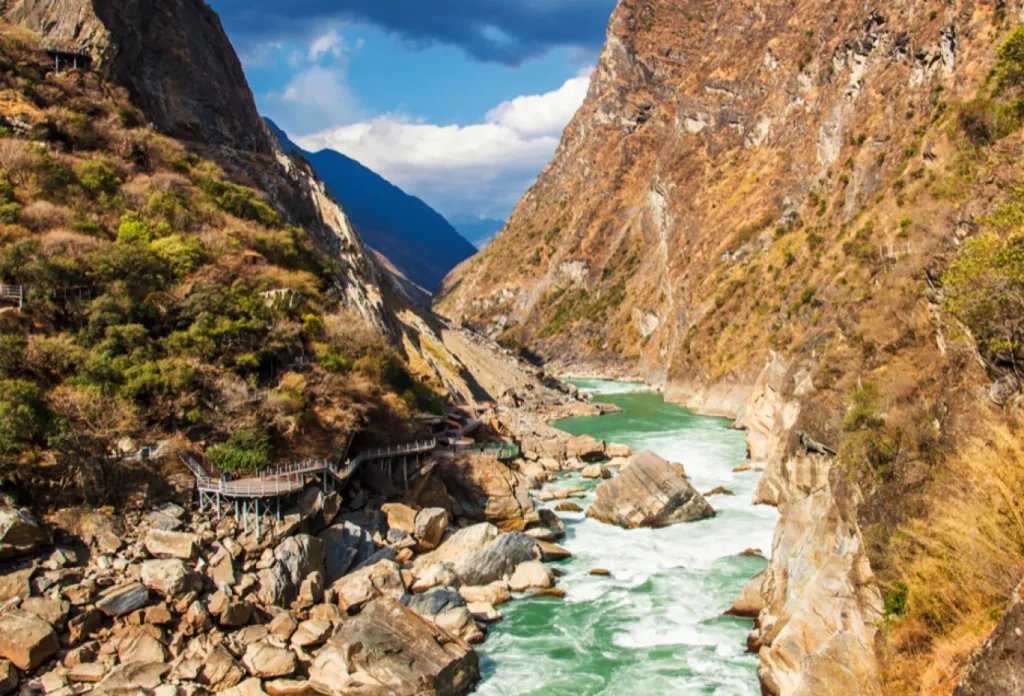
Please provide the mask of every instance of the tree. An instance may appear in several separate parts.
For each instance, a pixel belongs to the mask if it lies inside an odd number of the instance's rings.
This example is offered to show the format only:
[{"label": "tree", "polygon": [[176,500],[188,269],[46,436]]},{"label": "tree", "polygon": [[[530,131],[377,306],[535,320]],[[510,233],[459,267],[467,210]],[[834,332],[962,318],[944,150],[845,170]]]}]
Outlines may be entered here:
[{"label": "tree", "polygon": [[49,443],[58,453],[61,461],[73,470],[87,503],[91,496],[95,499],[106,499],[116,491],[119,480],[118,472],[124,456],[118,444],[125,439],[137,436],[141,429],[141,420],[134,405],[86,387],[60,386],[49,394],[50,409],[53,414],[53,430]]},{"label": "tree", "polygon": [[1024,353],[1024,233],[1017,232],[1004,240],[989,232],[968,241],[944,274],[945,308],[971,331],[983,356],[994,367],[1011,369],[1020,377]]}]

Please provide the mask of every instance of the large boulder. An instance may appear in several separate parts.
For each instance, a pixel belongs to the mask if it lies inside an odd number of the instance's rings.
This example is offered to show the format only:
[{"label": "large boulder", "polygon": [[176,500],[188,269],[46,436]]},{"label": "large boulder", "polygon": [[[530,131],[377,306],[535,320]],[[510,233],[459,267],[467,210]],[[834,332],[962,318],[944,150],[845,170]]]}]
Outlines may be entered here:
[{"label": "large boulder", "polygon": [[693,487],[676,467],[651,452],[643,452],[632,457],[616,478],[601,483],[595,490],[595,499],[587,512],[587,516],[628,529],[640,527],[663,527],[679,522],[700,520],[715,515],[714,510]]},{"label": "large boulder", "polygon": [[283,567],[292,583],[297,586],[311,573],[324,571],[324,543],[319,539],[303,533],[286,539],[277,546],[274,551],[274,556]]},{"label": "large boulder", "polygon": [[11,507],[1,507],[0,512],[0,560],[8,559],[31,554],[41,547],[51,545],[50,535],[46,528],[27,510]]},{"label": "large boulder", "polygon": [[361,612],[343,623],[328,643],[318,654],[310,669],[310,683],[317,692],[326,696],[347,696],[358,692],[359,684],[378,683],[395,696],[412,696],[429,693],[439,696],[460,696],[469,693],[479,679],[478,656],[466,642],[421,617],[413,611],[392,600],[377,599],[364,606]]},{"label": "large boulder", "polygon": [[59,650],[58,638],[52,627],[46,622],[33,614],[18,610],[10,610],[0,614],[0,657],[6,658],[21,670],[33,670]]},{"label": "large boulder", "polygon": [[440,472],[446,488],[458,504],[463,516],[482,522],[491,522],[503,531],[522,531],[536,516],[530,494],[530,486],[525,476],[488,455],[450,456],[441,459]]},{"label": "large boulder", "polygon": [[332,583],[343,576],[351,568],[362,563],[375,553],[376,549],[371,534],[360,526],[349,521],[345,521],[327,528],[319,533],[317,538],[324,542],[324,553],[325,575],[328,583]]},{"label": "large boulder", "polygon": [[311,534],[316,534],[333,523],[341,508],[341,497],[335,492],[325,492],[317,488],[308,488],[300,500],[300,514],[306,530]]},{"label": "large boulder", "polygon": [[470,643],[478,643],[483,641],[484,635],[477,626],[473,617],[461,595],[451,587],[435,587],[422,594],[404,596],[400,601],[421,616]]},{"label": "large boulder", "polygon": [[519,564],[540,557],[535,540],[522,532],[511,532],[501,536],[484,550],[473,553],[465,557],[455,565],[455,572],[463,585],[485,585],[511,575]]},{"label": "large boulder", "polygon": [[485,550],[499,537],[500,533],[496,527],[488,523],[481,523],[464,528],[453,534],[441,544],[439,548],[416,558],[414,565],[417,569],[438,563],[455,564],[464,558],[474,553]]}]

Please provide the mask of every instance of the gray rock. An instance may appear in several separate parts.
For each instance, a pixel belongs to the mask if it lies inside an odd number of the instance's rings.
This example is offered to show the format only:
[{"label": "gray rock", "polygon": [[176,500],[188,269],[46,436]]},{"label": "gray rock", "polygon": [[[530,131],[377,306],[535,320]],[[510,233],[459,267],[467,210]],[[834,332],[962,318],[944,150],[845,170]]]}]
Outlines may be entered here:
[{"label": "gray rock", "polygon": [[325,573],[328,583],[332,583],[350,570],[354,564],[360,563],[374,554],[376,549],[370,534],[361,527],[353,523],[347,521],[329,527],[318,534],[318,538],[324,542],[325,550],[324,562],[325,566]]},{"label": "gray rock", "polygon": [[715,515],[714,510],[694,488],[678,469],[665,460],[650,452],[643,452],[632,457],[616,478],[601,483],[595,490],[595,500],[588,510],[586,515],[600,521],[626,528],[647,527],[664,527],[678,522],[699,520]]},{"label": "gray rock", "polygon": [[460,560],[455,567],[455,572],[464,585],[484,585],[512,574],[516,566],[521,563],[535,559],[539,556],[534,538],[520,532],[512,532],[500,536],[485,550],[473,553]]},{"label": "gray rock", "polygon": [[118,586],[103,593],[96,605],[99,610],[109,616],[118,616],[132,612],[145,606],[149,600],[149,590],[141,583],[136,582]]},{"label": "gray rock", "polygon": [[1022,643],[1024,632],[1024,585],[1013,594],[1014,602],[1004,615],[983,646],[972,655],[953,696],[1014,696],[1024,693],[1024,651]]}]

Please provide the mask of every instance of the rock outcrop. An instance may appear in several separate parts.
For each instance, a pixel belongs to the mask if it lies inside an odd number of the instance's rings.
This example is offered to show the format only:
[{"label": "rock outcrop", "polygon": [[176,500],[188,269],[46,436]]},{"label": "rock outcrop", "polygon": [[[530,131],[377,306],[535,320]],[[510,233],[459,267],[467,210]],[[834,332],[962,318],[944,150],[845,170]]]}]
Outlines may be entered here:
[{"label": "rock outcrop", "polygon": [[594,490],[595,500],[587,511],[587,516],[609,524],[614,524],[625,528],[648,527],[663,527],[679,522],[700,520],[715,515],[714,510],[693,487],[679,470],[667,461],[650,452],[632,455],[627,466],[623,467],[618,476],[602,483]]},{"label": "rock outcrop", "polygon": [[32,513],[26,510],[12,507],[0,507],[0,561],[30,554],[38,548],[51,543],[50,535],[48,531]]},{"label": "rock outcrop", "polygon": [[860,493],[847,482],[830,457],[805,454],[770,466],[762,481],[756,500],[778,506],[781,516],[773,544],[770,564],[760,581],[763,603],[759,616],[756,644],[760,646],[762,691],[773,696],[809,696],[819,693],[882,694],[874,651],[875,625],[882,615],[882,599],[874,578],[855,516]]},{"label": "rock outcrop", "polygon": [[241,65],[225,34],[216,13],[201,0],[162,0],[146,3],[117,0],[112,2],[89,0],[17,0],[4,4],[3,15],[10,21],[23,24],[41,35],[46,44],[66,50],[79,50],[93,55],[94,68],[128,89],[134,103],[160,131],[173,137],[267,154],[272,152],[271,139],[259,114]]},{"label": "rock outcrop", "polygon": [[470,456],[444,457],[441,462],[441,475],[448,490],[460,505],[462,514],[472,519],[489,522],[506,531],[525,529],[527,524],[537,520],[530,495],[528,483],[521,474],[488,455],[472,455]]},{"label": "rock outcrop", "polygon": [[982,648],[974,654],[965,669],[953,696],[1008,696],[1024,693],[1024,585],[1017,587],[1010,606]]}]

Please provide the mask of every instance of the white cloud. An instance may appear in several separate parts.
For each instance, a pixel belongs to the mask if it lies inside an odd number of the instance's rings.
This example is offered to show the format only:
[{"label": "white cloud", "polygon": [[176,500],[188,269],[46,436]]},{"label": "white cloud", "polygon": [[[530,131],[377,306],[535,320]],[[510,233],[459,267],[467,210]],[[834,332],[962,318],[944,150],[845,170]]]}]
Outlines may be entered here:
[{"label": "white cloud", "polygon": [[345,66],[327,66],[313,65],[294,74],[280,93],[267,95],[263,105],[268,116],[294,131],[313,130],[320,128],[326,123],[351,123],[365,117],[358,100],[348,87]]},{"label": "white cloud", "polygon": [[325,33],[314,38],[309,47],[308,52],[308,60],[315,62],[328,55],[332,56],[336,59],[342,58],[346,51],[347,47],[345,40],[335,28]]},{"label": "white cloud", "polygon": [[504,102],[487,113],[486,120],[490,123],[496,123],[522,134],[537,135],[559,135],[570,120],[586,95],[589,84],[590,71],[567,81],[557,90],[540,95],[519,96],[512,100]]},{"label": "white cloud", "polygon": [[558,144],[561,132],[585,97],[589,76],[589,71],[567,81],[558,89],[544,94],[521,96],[501,104],[488,112],[482,124],[440,126],[390,114],[293,138],[302,148],[313,151],[329,148],[354,158],[412,194],[417,195],[446,214],[505,215],[550,159]]}]

